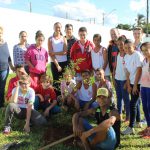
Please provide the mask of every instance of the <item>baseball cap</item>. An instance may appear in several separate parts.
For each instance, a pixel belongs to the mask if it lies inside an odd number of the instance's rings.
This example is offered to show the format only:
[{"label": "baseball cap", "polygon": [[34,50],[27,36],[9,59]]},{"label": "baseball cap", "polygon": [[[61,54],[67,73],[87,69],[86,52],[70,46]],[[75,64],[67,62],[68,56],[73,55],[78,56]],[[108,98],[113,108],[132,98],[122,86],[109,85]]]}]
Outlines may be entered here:
[{"label": "baseball cap", "polygon": [[97,91],[97,97],[102,95],[103,96],[108,97],[109,95],[108,89],[104,88],[99,88]]}]

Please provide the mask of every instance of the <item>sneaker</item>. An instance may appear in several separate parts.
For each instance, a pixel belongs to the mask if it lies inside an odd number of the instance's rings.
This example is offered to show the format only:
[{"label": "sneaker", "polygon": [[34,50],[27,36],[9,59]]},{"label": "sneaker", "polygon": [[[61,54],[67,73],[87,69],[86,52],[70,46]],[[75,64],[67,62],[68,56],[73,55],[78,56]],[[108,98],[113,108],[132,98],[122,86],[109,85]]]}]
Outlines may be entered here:
[{"label": "sneaker", "polygon": [[3,134],[9,134],[11,131],[11,127],[9,126],[5,126],[4,129]]},{"label": "sneaker", "polygon": [[121,134],[126,135],[131,134],[135,134],[135,132],[134,128],[128,127],[123,131],[122,130]]},{"label": "sneaker", "polygon": [[137,128],[142,128],[143,127],[142,122],[137,122],[134,127]]}]

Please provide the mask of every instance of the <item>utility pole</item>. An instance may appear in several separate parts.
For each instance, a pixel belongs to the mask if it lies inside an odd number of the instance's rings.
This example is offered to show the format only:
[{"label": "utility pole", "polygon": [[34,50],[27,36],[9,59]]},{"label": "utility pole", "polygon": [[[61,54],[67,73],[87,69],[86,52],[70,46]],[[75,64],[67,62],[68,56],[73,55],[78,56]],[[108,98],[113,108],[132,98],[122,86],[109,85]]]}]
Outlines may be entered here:
[{"label": "utility pole", "polygon": [[30,14],[32,11],[32,4],[30,0],[29,5]]},{"label": "utility pole", "polygon": [[147,18],[146,27],[147,25],[146,37],[148,37],[149,29],[149,0],[147,0],[147,12],[146,10],[147,14]]}]

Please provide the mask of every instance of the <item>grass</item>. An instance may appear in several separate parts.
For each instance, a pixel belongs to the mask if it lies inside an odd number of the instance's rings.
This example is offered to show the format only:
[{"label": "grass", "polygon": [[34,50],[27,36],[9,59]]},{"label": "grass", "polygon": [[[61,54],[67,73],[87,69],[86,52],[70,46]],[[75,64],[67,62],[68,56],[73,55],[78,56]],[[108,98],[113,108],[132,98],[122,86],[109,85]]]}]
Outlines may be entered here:
[{"label": "grass", "polygon": [[[24,146],[20,147],[19,150],[37,150],[41,147],[45,145],[45,141],[43,140],[45,132],[47,132],[48,127],[40,128],[34,128],[30,129],[32,130],[30,134],[27,134],[23,132],[24,121],[21,121],[14,118],[13,125],[13,132],[9,135],[3,135],[1,131],[0,134],[0,147],[1,147],[5,144],[13,142],[24,142]],[[121,136],[121,145],[120,149],[125,150],[150,150],[150,141],[140,138],[139,135],[135,134],[137,135]],[[67,128],[68,124],[71,125],[71,119],[72,115],[71,114],[67,114],[63,112],[61,113],[56,115],[52,117],[50,121],[51,123],[54,127],[58,127],[62,130],[65,130],[65,126],[67,131]],[[48,149],[50,150],[79,150],[79,148],[67,146],[66,144],[60,144],[54,147]],[[4,117],[4,110],[0,109],[0,131],[4,130],[3,129]],[[13,77],[14,75],[15,74],[10,74],[7,81],[6,90],[7,88],[9,79]],[[122,124],[122,130],[125,126],[125,124]],[[140,129],[136,129],[136,132],[140,131]],[[62,132],[58,131],[57,134],[61,133]],[[49,70],[48,68],[48,72],[50,73]],[[50,134],[52,133],[48,133],[46,134]]]}]

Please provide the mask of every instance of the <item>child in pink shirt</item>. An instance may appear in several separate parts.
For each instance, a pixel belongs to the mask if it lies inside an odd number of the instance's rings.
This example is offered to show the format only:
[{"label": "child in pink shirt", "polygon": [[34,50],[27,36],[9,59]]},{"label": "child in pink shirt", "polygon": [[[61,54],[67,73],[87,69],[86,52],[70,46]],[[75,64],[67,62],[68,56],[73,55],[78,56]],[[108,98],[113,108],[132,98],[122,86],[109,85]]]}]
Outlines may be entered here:
[{"label": "child in pink shirt", "polygon": [[42,32],[41,31],[37,31],[35,38],[36,40],[36,44],[33,44],[28,48],[26,53],[25,56],[26,63],[28,64],[29,68],[30,75],[33,80],[36,83],[34,84],[38,84],[38,80],[40,79],[40,76],[46,72],[46,64],[48,61],[48,54],[45,48],[42,47],[43,42],[45,39],[45,38]]}]

